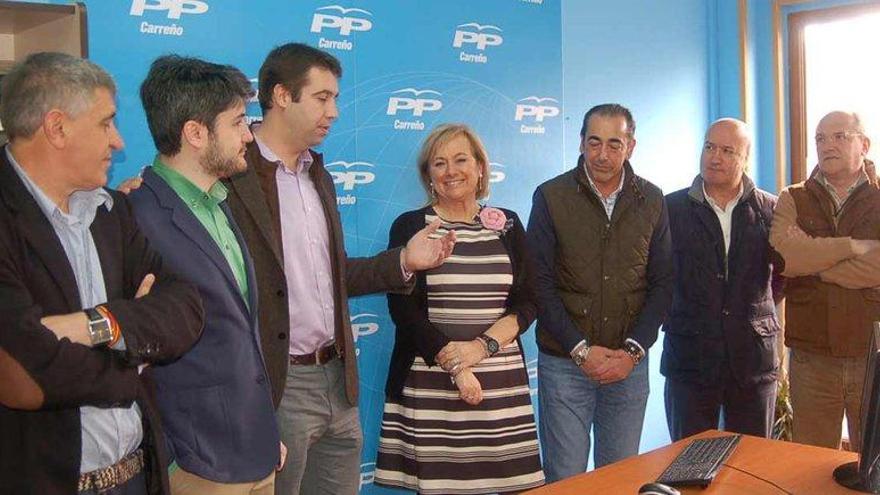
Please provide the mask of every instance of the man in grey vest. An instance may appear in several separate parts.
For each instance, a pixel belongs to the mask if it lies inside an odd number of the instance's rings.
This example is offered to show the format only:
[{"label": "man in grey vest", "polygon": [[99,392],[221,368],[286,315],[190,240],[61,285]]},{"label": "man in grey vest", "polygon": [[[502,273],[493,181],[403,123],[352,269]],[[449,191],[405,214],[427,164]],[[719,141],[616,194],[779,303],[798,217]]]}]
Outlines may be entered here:
[{"label": "man in grey vest", "polygon": [[658,187],[635,175],[629,161],[635,146],[635,123],[630,111],[619,104],[604,104],[591,108],[585,115],[581,132],[580,157],[575,168],[540,185],[534,194],[528,232],[535,261],[536,283],[539,311],[537,328],[540,429],[546,479],[549,483],[586,471],[590,448],[590,429],[595,428],[595,467],[599,467],[637,454],[648,394],[648,352],[670,307],[673,282],[670,233],[663,194]]}]

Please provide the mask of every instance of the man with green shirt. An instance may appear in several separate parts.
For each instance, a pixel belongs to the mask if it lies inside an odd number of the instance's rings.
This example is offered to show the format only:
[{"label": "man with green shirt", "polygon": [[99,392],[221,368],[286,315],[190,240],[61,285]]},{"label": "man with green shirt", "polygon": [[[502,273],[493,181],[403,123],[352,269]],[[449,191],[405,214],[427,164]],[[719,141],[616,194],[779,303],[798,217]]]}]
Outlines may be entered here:
[{"label": "man with green shirt", "polygon": [[174,272],[198,286],[206,312],[204,335],[191,351],[175,362],[151,369],[157,385],[159,405],[173,463],[169,467],[172,494],[273,494],[275,471],[283,466],[285,448],[279,438],[269,382],[261,350],[257,317],[256,284],[250,255],[226,203],[227,189],[220,180],[246,169],[244,154],[246,145],[253,140],[244,118],[245,102],[253,93],[248,79],[236,68],[178,56],[163,56],[154,61],[141,88],[141,98],[158,155],[143,174],[143,185],[129,195],[138,221],[146,236]]}]

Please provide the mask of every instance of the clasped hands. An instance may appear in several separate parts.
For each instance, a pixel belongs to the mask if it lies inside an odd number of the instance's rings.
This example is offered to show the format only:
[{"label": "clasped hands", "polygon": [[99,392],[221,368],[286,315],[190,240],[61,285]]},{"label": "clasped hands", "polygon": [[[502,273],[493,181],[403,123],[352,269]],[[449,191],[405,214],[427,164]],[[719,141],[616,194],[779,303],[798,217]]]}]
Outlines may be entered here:
[{"label": "clasped hands", "polygon": [[482,388],[479,381],[470,369],[486,357],[486,349],[482,343],[475,339],[471,341],[460,341],[450,342],[439,351],[435,357],[436,362],[451,375],[455,384],[459,390],[461,399],[471,405],[478,405],[483,399]]},{"label": "clasped hands", "polygon": [[586,360],[580,366],[581,370],[591,379],[601,384],[608,384],[625,379],[632,371],[634,367],[633,359],[623,349],[615,350],[596,345],[592,345]]}]

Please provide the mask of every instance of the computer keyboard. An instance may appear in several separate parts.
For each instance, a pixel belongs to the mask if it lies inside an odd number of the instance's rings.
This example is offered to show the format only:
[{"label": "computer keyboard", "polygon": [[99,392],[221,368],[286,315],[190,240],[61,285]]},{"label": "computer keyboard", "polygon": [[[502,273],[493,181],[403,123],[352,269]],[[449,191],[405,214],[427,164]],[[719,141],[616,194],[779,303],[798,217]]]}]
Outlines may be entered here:
[{"label": "computer keyboard", "polygon": [[720,467],[733,451],[740,439],[740,434],[706,439],[698,439],[693,441],[677,456],[656,481],[671,486],[707,486],[712,482]]}]

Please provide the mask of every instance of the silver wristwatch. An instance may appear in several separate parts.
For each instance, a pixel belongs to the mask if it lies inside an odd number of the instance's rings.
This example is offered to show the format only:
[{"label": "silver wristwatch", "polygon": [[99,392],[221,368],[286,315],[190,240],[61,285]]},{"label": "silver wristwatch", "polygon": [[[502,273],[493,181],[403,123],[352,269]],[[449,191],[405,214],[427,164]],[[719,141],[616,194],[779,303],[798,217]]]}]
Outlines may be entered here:
[{"label": "silver wristwatch", "polygon": [[91,344],[93,347],[110,342],[113,335],[111,323],[109,319],[94,308],[89,308],[84,310],[88,318],[88,330]]},{"label": "silver wristwatch", "polygon": [[575,364],[579,367],[587,360],[589,353],[591,348],[585,342],[580,345],[576,347],[574,351],[572,351],[571,356]]}]

